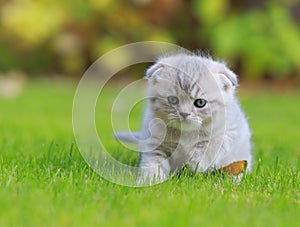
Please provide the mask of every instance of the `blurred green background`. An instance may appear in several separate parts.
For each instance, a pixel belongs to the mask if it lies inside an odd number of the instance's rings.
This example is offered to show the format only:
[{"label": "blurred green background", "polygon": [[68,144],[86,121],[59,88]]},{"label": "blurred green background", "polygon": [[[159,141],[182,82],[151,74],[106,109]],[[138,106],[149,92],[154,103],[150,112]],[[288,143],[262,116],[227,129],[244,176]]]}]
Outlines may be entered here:
[{"label": "blurred green background", "polygon": [[46,76],[55,76],[81,77],[84,71],[99,57],[108,51],[121,45],[139,41],[165,41],[175,43],[190,50],[201,50],[219,59],[226,60],[234,71],[238,73],[241,78],[247,81],[259,81],[263,80],[284,82],[292,85],[299,84],[300,60],[300,3],[296,0],[268,0],[264,1],[252,0],[107,0],[0,0],[0,73],[4,75],[21,74],[29,77]]}]

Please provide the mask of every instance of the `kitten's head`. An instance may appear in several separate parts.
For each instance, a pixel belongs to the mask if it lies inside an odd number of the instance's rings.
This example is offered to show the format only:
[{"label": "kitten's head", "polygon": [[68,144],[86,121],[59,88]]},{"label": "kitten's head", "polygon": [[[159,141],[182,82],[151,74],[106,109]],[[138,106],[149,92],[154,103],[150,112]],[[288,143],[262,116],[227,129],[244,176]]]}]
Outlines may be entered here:
[{"label": "kitten's head", "polygon": [[197,130],[210,124],[217,112],[227,107],[230,103],[234,96],[234,92],[237,85],[237,76],[222,63],[211,60],[213,59],[193,55],[179,54],[173,56],[165,57],[161,59],[155,64],[147,70],[146,76],[149,80],[148,94],[150,106],[155,116],[163,120],[168,125],[183,130]]}]

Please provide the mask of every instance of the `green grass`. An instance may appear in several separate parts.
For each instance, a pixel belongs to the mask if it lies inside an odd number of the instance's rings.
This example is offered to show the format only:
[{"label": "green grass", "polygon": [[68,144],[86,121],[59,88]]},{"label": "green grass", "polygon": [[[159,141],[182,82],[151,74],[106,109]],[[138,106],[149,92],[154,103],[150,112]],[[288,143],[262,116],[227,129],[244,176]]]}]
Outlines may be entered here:
[{"label": "green grass", "polygon": [[[240,92],[240,98],[253,130],[254,156],[253,172],[238,184],[232,184],[230,178],[209,177],[200,175],[192,177],[184,172],[162,184],[146,188],[132,188],[116,185],[103,179],[89,168],[81,156],[75,144],[72,129],[72,103],[76,84],[35,82],[29,83],[22,95],[12,100],[0,100],[0,226],[118,226],[122,225],[131,226],[240,226],[292,226],[300,223],[300,135],[299,131],[300,121],[299,109],[300,92],[293,92],[286,94],[280,94],[273,92]],[[97,127],[112,155],[124,163],[138,164],[138,154],[124,150],[111,137],[112,130],[109,121],[109,106],[97,108]],[[110,103],[117,92],[117,87],[110,87],[104,92],[103,99],[106,104]],[[131,115],[131,128],[139,128],[139,122],[132,119],[140,119],[141,104]]]}]

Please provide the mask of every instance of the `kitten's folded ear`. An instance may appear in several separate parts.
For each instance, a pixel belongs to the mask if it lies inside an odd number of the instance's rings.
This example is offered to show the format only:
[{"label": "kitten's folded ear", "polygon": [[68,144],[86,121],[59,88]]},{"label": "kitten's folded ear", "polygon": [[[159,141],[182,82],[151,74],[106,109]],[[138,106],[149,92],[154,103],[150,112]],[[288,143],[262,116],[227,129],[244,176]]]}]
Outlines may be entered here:
[{"label": "kitten's folded ear", "polygon": [[237,87],[238,85],[238,80],[236,74],[234,73],[226,67],[226,70],[220,71],[219,74],[221,74],[225,76],[231,83],[234,87]]},{"label": "kitten's folded ear", "polygon": [[214,62],[210,68],[211,71],[216,74],[219,74],[224,83],[228,82],[230,83],[227,85],[232,85],[230,86],[236,87],[238,86],[238,82],[237,75],[233,72],[223,63],[218,62]]},{"label": "kitten's folded ear", "polygon": [[148,69],[147,69],[146,73],[145,78],[149,79],[150,78],[156,73],[164,67],[163,64],[159,63],[157,63],[153,65]]}]

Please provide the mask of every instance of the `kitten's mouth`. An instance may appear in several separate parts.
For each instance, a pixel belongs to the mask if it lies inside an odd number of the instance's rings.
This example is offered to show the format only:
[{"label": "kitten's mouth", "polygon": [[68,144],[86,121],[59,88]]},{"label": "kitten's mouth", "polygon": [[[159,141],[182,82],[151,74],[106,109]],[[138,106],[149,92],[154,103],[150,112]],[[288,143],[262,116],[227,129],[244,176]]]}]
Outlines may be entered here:
[{"label": "kitten's mouth", "polygon": [[190,121],[188,119],[178,118],[176,121],[176,122],[181,123],[186,123]]},{"label": "kitten's mouth", "polygon": [[196,121],[189,119],[180,119],[176,120],[173,120],[168,123],[168,125],[174,128],[181,130],[196,130],[200,128],[201,126],[201,122]]}]

